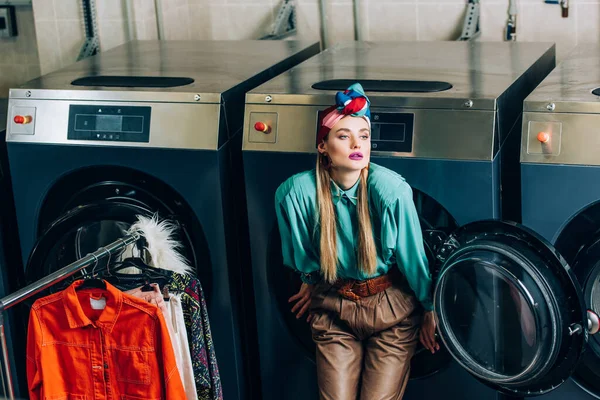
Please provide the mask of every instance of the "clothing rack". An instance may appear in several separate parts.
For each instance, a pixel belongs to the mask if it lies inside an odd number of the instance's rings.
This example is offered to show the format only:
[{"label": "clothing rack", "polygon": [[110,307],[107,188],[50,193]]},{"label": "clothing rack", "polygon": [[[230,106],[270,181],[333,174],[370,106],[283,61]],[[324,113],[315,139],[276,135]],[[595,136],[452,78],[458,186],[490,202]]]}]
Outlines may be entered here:
[{"label": "clothing rack", "polygon": [[[2,355],[4,367],[4,371],[0,371],[0,381],[4,384],[6,392],[5,395],[9,400],[14,400],[14,390],[9,362],[9,357],[4,328],[4,311],[55,284],[62,281],[76,273],[93,264],[96,265],[98,261],[119,251],[143,238],[139,233],[133,233],[117,240],[107,245],[64,267],[25,287],[0,299],[0,338]],[[93,268],[90,274],[86,272],[86,276],[91,275],[95,272]]]}]

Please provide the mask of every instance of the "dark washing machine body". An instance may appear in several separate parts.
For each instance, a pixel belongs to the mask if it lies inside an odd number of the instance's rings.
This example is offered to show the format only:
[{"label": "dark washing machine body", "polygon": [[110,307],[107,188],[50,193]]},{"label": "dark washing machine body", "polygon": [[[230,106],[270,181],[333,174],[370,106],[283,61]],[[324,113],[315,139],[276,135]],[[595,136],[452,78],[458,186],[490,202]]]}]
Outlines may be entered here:
[{"label": "dark washing machine body", "polygon": [[[318,52],[318,45],[309,43],[248,41],[242,42],[132,42],[78,63],[64,71],[51,73],[12,91],[9,106],[8,149],[26,278],[33,281],[120,237],[137,216],[154,214],[176,221],[183,254],[193,267],[204,287],[224,396],[233,399],[250,398],[257,381],[253,375],[254,327],[242,317],[252,314],[252,294],[241,284],[245,279],[243,226],[244,212],[241,164],[241,130],[244,96],[246,91]],[[153,72],[136,77],[136,71],[143,70]]]},{"label": "dark washing machine body", "polygon": [[[300,279],[283,264],[273,202],[276,188],[291,175],[314,167],[316,157],[315,140],[318,112],[331,105],[336,90],[343,90],[351,83],[360,81],[371,101],[372,125],[371,161],[400,173],[412,187],[432,271],[436,282],[435,303],[444,350],[433,356],[420,349],[412,361],[412,379],[409,383],[404,399],[454,398],[469,399],[495,399],[498,393],[521,397],[550,392],[571,374],[585,344],[587,317],[576,278],[552,246],[536,233],[514,222],[499,222],[500,218],[520,220],[518,164],[522,101],[554,67],[554,46],[541,44],[471,43],[354,43],[326,51],[247,94],[243,150],[259,338],[263,399],[316,399],[318,393],[312,341],[307,323],[295,319],[286,300],[299,289]],[[269,135],[255,127],[258,121],[270,127]],[[272,101],[265,103],[265,94],[272,94]]]},{"label": "dark washing machine body", "polygon": [[[521,145],[521,168],[523,223],[551,242],[569,264],[581,288],[586,308],[598,311],[600,304],[599,234],[600,230],[600,161],[597,150],[600,109],[597,105],[599,84],[594,76],[600,64],[600,53],[596,45],[580,45],[551,73],[525,101]],[[586,349],[570,380],[553,392],[541,398],[550,400],[566,398],[576,400],[588,400],[600,397],[600,335],[593,335],[588,338]]]},{"label": "dark washing machine body", "polygon": [[[21,258],[19,251],[19,242],[11,179],[6,146],[6,130],[0,130],[0,297],[3,297],[16,290],[24,284],[24,277]],[[4,314],[4,329],[8,341],[12,344],[13,326],[15,322],[13,310]],[[22,370],[24,361],[13,356],[19,353],[19,349],[8,347],[8,356],[11,363]],[[0,127],[6,126],[6,119],[8,102],[0,99]],[[13,379],[18,378],[13,375]]]}]

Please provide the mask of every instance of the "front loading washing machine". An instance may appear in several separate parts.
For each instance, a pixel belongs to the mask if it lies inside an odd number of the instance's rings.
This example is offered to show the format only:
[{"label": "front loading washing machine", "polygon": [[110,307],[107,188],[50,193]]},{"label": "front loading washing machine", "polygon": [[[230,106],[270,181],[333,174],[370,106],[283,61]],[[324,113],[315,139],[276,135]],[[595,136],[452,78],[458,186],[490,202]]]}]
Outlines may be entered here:
[{"label": "front loading washing machine", "polygon": [[[6,149],[6,120],[8,99],[0,99],[0,298],[19,288],[24,283],[22,264],[19,252],[19,244],[11,182]],[[9,341],[15,333],[13,329],[15,321],[14,311],[10,311],[1,317],[4,325],[4,333]],[[8,360],[0,359],[0,368],[5,361],[14,364],[19,364],[23,367],[23,360],[13,357],[17,351],[13,348],[8,346]],[[3,377],[0,381],[0,395],[6,395],[8,377]],[[10,378],[15,380],[16,376]]]},{"label": "front loading washing machine", "polygon": [[25,272],[28,281],[34,281],[121,237],[138,215],[158,214],[178,224],[177,240],[182,244],[182,253],[193,267],[204,287],[224,396],[228,399],[250,398],[257,381],[253,376],[253,329],[242,317],[253,314],[251,296],[243,285],[245,270],[240,222],[245,208],[241,200],[241,127],[245,92],[318,52],[318,44],[292,41],[215,41],[175,42],[150,41],[129,43],[30,82],[10,92],[8,135],[8,150]]},{"label": "front loading washing machine", "polygon": [[[600,184],[600,164],[598,127],[600,123],[600,76],[600,47],[596,44],[577,46],[524,102],[521,151],[522,195],[523,223],[551,242],[570,265],[582,289],[586,307],[596,311],[600,309]],[[570,381],[544,399],[561,399],[586,400],[600,397],[600,335],[589,336],[587,348]]]},{"label": "front loading washing machine", "polygon": [[[295,319],[287,299],[299,289],[300,279],[283,263],[273,201],[277,187],[292,174],[313,168],[316,158],[315,138],[318,112],[332,104],[335,92],[360,81],[372,103],[372,161],[400,173],[412,187],[435,284],[435,305],[443,350],[433,355],[419,347],[411,365],[411,378],[404,398],[408,400],[445,398],[483,400],[495,398],[498,392],[518,396],[549,391],[570,372],[568,365],[578,355],[577,348],[584,342],[586,317],[576,295],[576,283],[550,245],[534,233],[515,223],[497,221],[502,218],[518,219],[518,162],[522,101],[556,65],[553,44],[519,43],[447,42],[357,43],[337,45],[246,94],[243,154],[258,324],[263,399],[316,399],[318,395],[313,344],[307,322]],[[575,332],[570,336],[562,330],[566,323]]]}]

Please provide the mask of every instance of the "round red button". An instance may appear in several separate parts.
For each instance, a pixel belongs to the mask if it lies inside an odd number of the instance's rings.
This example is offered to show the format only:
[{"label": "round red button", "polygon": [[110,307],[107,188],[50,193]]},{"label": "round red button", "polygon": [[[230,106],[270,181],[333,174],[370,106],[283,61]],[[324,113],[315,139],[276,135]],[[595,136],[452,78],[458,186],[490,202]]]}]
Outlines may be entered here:
[{"label": "round red button", "polygon": [[270,127],[266,124],[262,122],[256,122],[254,126],[254,128],[257,132],[258,131],[265,133],[269,133],[270,129]]}]

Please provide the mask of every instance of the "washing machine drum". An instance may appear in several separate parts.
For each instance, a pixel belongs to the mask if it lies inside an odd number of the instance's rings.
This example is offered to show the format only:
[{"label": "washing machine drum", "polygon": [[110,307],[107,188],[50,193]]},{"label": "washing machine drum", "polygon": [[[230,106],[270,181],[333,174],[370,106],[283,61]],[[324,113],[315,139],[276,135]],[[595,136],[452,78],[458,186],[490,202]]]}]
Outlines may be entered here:
[{"label": "washing machine drum", "polygon": [[[27,281],[31,283],[124,236],[132,224],[136,222],[139,216],[151,217],[156,214],[160,218],[167,218],[173,221],[178,227],[175,238],[182,245],[179,250],[192,266],[197,266],[197,248],[203,241],[198,222],[183,200],[167,186],[158,186],[148,177],[138,177],[120,181],[101,179],[89,173],[90,179],[96,178],[93,183],[82,181],[78,186],[68,179],[58,183],[49,193],[41,210],[38,225],[38,239],[30,255],[25,272]],[[55,292],[63,289],[81,275],[76,275],[50,288],[48,292]],[[117,261],[106,258],[102,263]],[[66,189],[65,185],[71,185],[70,190]],[[124,171],[115,171],[123,175]]]},{"label": "washing machine drum", "polygon": [[561,384],[571,375],[580,359],[587,340],[587,317],[581,289],[567,264],[552,246],[535,233],[519,225],[495,221],[485,221],[466,225],[460,228],[447,239],[437,254],[439,262],[434,298],[440,336],[452,356],[473,375],[495,389],[518,396],[529,396],[546,393]]}]

